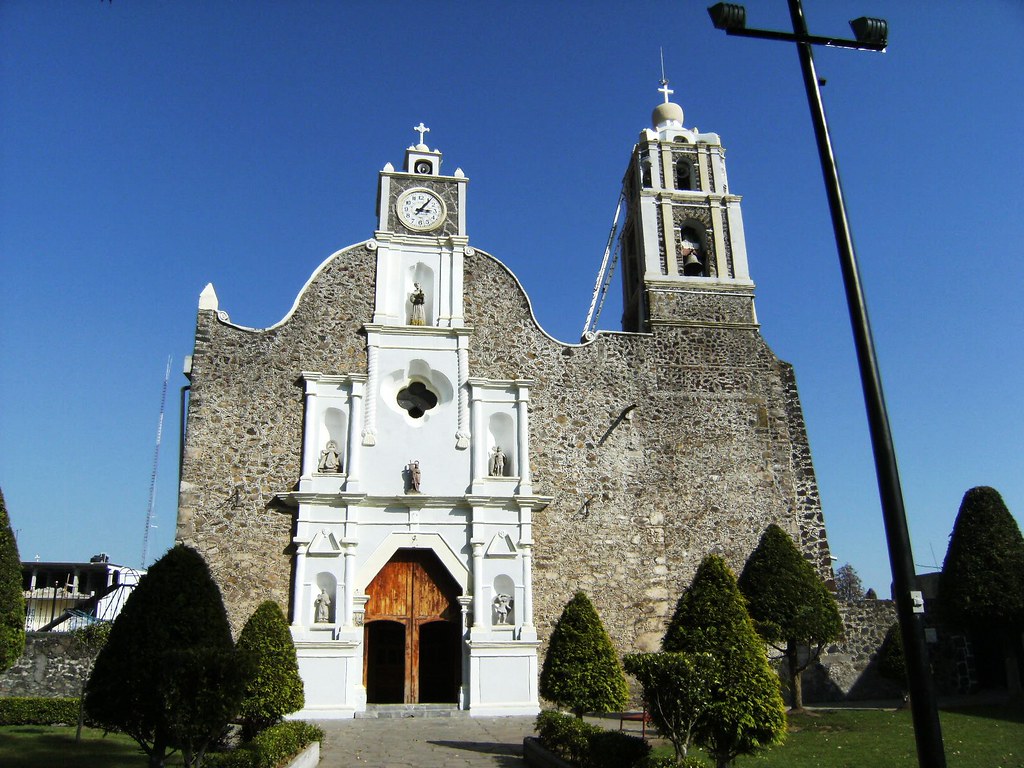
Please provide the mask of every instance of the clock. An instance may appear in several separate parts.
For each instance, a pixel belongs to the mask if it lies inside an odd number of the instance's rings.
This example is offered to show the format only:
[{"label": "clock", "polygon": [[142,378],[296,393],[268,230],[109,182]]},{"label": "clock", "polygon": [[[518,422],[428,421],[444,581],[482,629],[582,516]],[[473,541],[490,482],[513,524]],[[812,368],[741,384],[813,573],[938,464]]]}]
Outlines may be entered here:
[{"label": "clock", "polygon": [[396,210],[398,217],[403,224],[413,230],[428,231],[438,228],[443,222],[446,215],[446,207],[443,201],[433,192],[424,188],[414,188],[405,191],[398,198],[396,204]]}]

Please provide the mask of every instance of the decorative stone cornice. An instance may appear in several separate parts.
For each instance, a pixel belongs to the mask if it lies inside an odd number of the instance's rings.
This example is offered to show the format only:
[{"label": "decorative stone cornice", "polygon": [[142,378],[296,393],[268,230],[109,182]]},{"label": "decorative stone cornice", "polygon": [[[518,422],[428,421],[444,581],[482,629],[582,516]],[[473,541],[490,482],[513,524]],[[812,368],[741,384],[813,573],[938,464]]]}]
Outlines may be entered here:
[{"label": "decorative stone cornice", "polygon": [[274,499],[289,507],[297,507],[301,504],[307,504],[336,507],[349,506],[360,503],[366,498],[366,494],[344,492],[326,493],[292,491],[274,495]]}]

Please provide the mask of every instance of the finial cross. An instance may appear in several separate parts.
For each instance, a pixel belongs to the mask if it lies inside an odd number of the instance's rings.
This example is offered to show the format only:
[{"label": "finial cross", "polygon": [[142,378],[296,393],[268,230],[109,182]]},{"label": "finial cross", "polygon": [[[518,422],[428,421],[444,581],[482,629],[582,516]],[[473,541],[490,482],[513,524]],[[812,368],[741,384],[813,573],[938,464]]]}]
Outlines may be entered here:
[{"label": "finial cross", "polygon": [[431,130],[424,125],[422,121],[412,130],[419,132],[420,136],[419,143],[422,144],[424,143],[424,135]]},{"label": "finial cross", "polygon": [[668,88],[668,80],[662,78],[661,83],[661,87],[657,90],[663,94],[665,103],[669,103],[669,96],[674,93],[674,90]]}]

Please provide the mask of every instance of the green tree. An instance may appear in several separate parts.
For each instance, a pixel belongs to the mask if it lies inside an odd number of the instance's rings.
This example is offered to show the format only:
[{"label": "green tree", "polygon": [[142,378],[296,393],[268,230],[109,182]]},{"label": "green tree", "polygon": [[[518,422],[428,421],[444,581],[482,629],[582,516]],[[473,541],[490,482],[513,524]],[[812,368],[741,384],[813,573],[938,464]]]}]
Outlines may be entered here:
[{"label": "green tree", "polygon": [[883,677],[894,681],[899,684],[905,693],[908,689],[906,664],[902,646],[902,636],[900,626],[898,622],[891,625],[880,648],[876,661],[879,674]]},{"label": "green tree", "polygon": [[84,707],[86,686],[97,656],[109,637],[111,624],[105,621],[99,621],[80,628],[71,633],[72,646],[77,654],[82,658],[83,662],[80,674],[80,688],[78,706],[78,718],[76,732],[76,741],[81,741],[82,732],[84,725],[85,705]]},{"label": "green tree", "polygon": [[849,602],[865,599],[866,596],[862,581],[854,567],[851,564],[847,563],[837,569],[835,573],[836,597],[841,600]]},{"label": "green tree", "polygon": [[86,688],[86,714],[106,729],[124,732],[139,743],[148,756],[151,768],[163,766],[168,750],[181,749],[185,766],[200,766],[207,747],[237,711],[245,681],[245,671],[236,654],[220,592],[201,556],[193,549],[178,544],[152,566],[133,591],[113,625],[107,643],[99,653]]},{"label": "green tree", "polygon": [[788,534],[773,523],[764,532],[757,547],[750,556],[738,581],[740,590],[748,602],[748,610],[758,632],[764,640],[784,656],[788,668],[792,710],[803,711],[802,672],[817,660],[825,644],[840,637],[843,627],[836,601],[807,559],[801,554]]},{"label": "green tree", "polygon": [[662,652],[658,653],[628,654],[624,659],[624,669],[641,683],[646,709],[659,733],[672,743],[678,763],[684,763],[693,738],[695,728],[708,713],[714,701],[713,697],[721,675],[721,668],[714,656],[708,653]]},{"label": "green tree", "polygon": [[540,676],[539,687],[540,694],[560,707],[572,711],[578,718],[588,711],[598,713],[623,709],[628,700],[628,689],[622,668],[610,639],[592,603],[580,590],[566,605],[552,633]]},{"label": "green tree", "polygon": [[777,676],[770,668],[762,640],[755,631],[733,574],[720,556],[710,554],[701,562],[690,588],[680,597],[663,642],[663,650],[690,654],[709,653],[717,660],[721,673],[712,688],[712,704],[694,728],[694,742],[705,749],[715,760],[718,768],[727,768],[738,755],[750,754],[783,741],[786,719]]},{"label": "green tree", "polygon": [[250,671],[239,713],[243,726],[243,740],[249,741],[260,731],[280,721],[284,715],[297,711],[304,706],[304,689],[298,666],[296,650],[285,616],[276,601],[268,600],[260,605],[245,624],[239,636],[236,647],[241,655],[246,658]]},{"label": "green tree", "polygon": [[0,489],[0,672],[9,668],[23,655],[25,643],[25,606],[22,585],[21,564],[16,541],[11,526],[2,491]]},{"label": "green tree", "polygon": [[951,624],[962,629],[1001,638],[1003,645],[1008,689],[1015,693],[1020,691],[1018,656],[1021,632],[1024,627],[1024,540],[1019,527],[997,491],[989,487],[976,487],[966,491],[957,515],[940,576],[938,596],[942,615]]}]

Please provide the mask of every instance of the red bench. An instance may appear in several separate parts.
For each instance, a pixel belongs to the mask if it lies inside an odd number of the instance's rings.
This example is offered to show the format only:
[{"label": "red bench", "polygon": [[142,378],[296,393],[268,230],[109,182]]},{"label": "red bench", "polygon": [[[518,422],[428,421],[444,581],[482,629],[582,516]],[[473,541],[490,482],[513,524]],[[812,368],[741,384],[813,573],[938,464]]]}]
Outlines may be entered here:
[{"label": "red bench", "polygon": [[651,717],[645,708],[642,712],[628,712],[620,714],[620,732],[623,728],[625,722],[640,722],[642,738],[646,739],[646,727],[651,721]]}]

